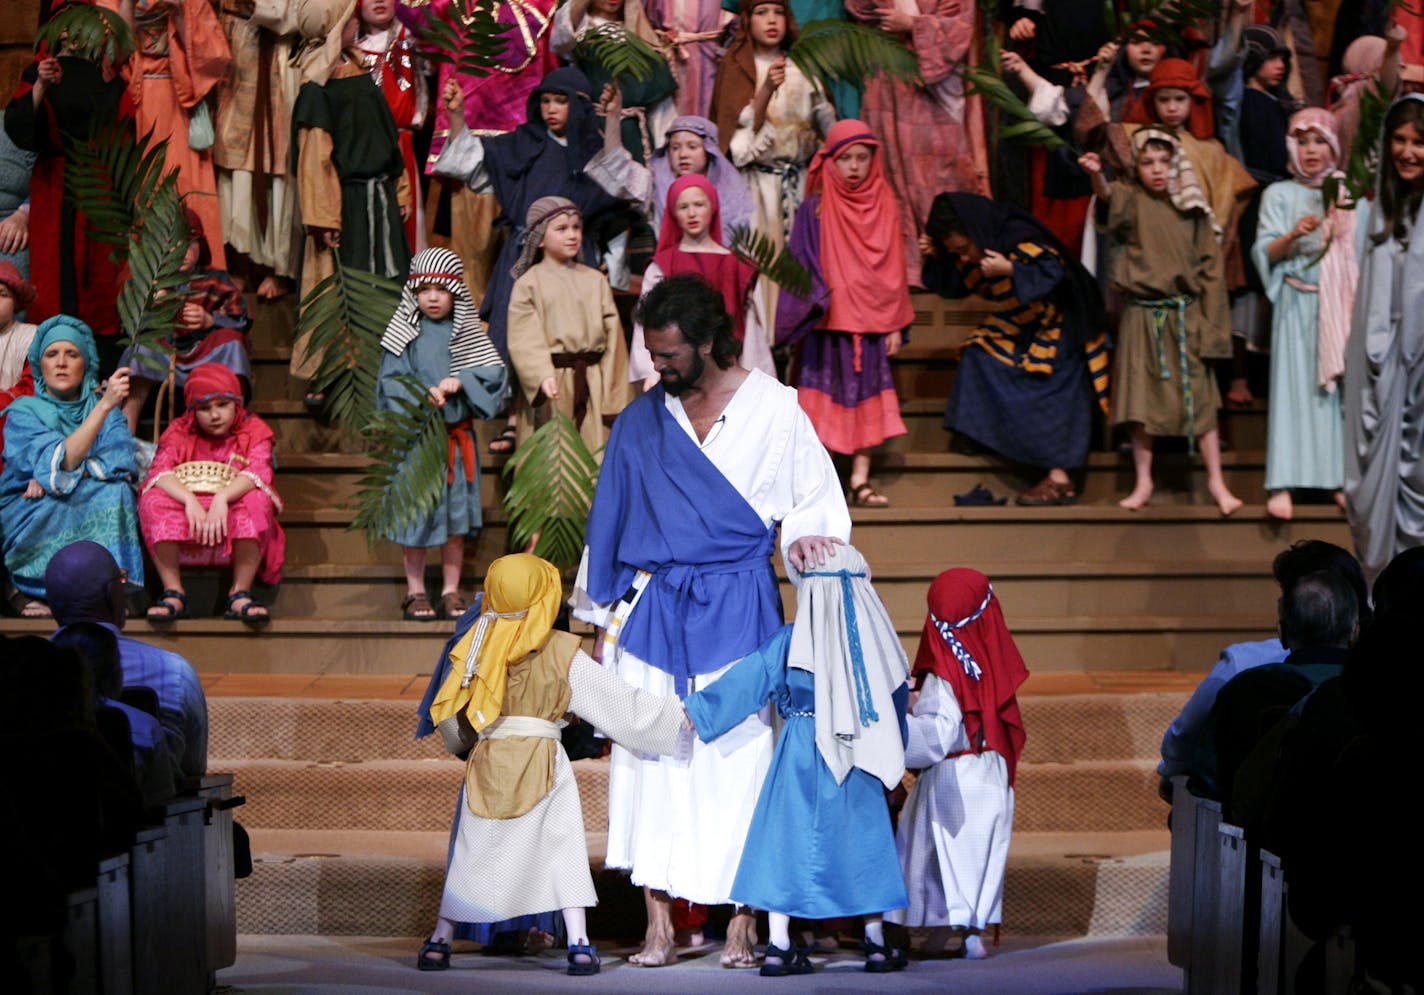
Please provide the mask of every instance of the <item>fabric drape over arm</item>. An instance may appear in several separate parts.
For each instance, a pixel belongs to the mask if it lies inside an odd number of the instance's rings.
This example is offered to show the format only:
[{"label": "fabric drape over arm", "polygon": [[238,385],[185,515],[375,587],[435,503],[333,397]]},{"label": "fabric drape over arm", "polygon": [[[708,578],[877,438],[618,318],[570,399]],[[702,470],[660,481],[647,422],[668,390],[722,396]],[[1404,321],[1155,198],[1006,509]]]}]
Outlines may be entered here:
[{"label": "fabric drape over arm", "polygon": [[545,317],[540,303],[537,273],[531,271],[520,278],[513,288],[509,303],[506,334],[509,353],[525,401],[532,405],[546,379],[556,377],[549,344],[545,334]]},{"label": "fabric drape over arm", "polygon": [[908,736],[905,753],[906,767],[913,769],[922,769],[934,765],[951,753],[967,750],[969,746],[960,706],[949,685],[933,673],[924,673],[916,704],[907,716]]},{"label": "fabric drape over arm", "polygon": [[570,710],[621,745],[635,752],[652,755],[673,755],[683,724],[683,710],[677,699],[661,697],[633,687],[594,661],[581,650],[576,653],[569,669],[568,679],[572,692]]}]

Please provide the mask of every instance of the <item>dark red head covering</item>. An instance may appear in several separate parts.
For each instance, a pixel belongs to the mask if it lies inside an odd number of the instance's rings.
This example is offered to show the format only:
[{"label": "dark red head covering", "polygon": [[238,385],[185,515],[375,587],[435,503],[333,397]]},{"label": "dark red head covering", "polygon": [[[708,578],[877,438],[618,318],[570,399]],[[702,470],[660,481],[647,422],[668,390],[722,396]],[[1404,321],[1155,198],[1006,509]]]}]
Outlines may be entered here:
[{"label": "dark red head covering", "polygon": [[197,367],[189,374],[184,386],[184,399],[188,410],[170,423],[159,440],[160,447],[173,447],[178,464],[199,458],[196,454],[202,431],[197,425],[193,407],[219,397],[233,400],[236,406],[235,419],[230,435],[234,443],[233,452],[244,457],[260,442],[269,442],[275,437],[270,427],[257,416],[246,411],[239,379],[229,368],[219,362],[208,362]]},{"label": "dark red head covering", "polygon": [[209,362],[198,366],[189,374],[184,387],[185,406],[190,410],[201,403],[217,398],[226,398],[234,400],[239,408],[243,408],[243,397],[240,381],[230,368],[218,362]]},{"label": "dark red head covering", "polygon": [[689,188],[697,188],[704,192],[712,209],[708,235],[719,250],[723,246],[719,197],[715,184],[703,174],[691,173],[678,178],[669,187],[654,259],[664,278],[683,273],[697,273],[719,290],[723,297],[725,307],[733,319],[735,337],[744,340],[747,296],[756,277],[755,269],[735,254],[720,251],[691,253],[680,251],[682,232],[675,218],[675,206],[680,195]]},{"label": "dark red head covering", "polygon": [[930,672],[950,684],[961,707],[966,735],[973,753],[991,750],[1005,757],[1011,786],[1026,738],[1015,692],[1028,677],[1028,670],[1004,622],[1000,605],[985,574],[966,568],[956,568],[941,573],[931,585],[927,597],[929,609],[914,666],[916,676]]},{"label": "dark red head covering", "polygon": [[4,285],[9,291],[15,302],[15,312],[25,311],[34,301],[36,292],[32,283],[24,278],[18,269],[11,263],[7,261],[0,261],[0,285]]},{"label": "dark red head covering", "polygon": [[709,226],[709,233],[712,240],[720,245],[724,244],[722,236],[720,206],[720,199],[715,185],[704,174],[690,173],[675,180],[669,187],[655,253],[663,253],[678,247],[682,237],[682,232],[674,217],[677,200],[684,191],[691,187],[696,187],[704,192],[712,209],[712,215]]},{"label": "dark red head covering", "polygon": [[1179,58],[1167,58],[1158,63],[1151,73],[1149,84],[1136,104],[1124,118],[1125,123],[1144,124],[1159,124],[1155,106],[1155,95],[1158,90],[1171,88],[1185,90],[1192,99],[1192,107],[1186,124],[1189,131],[1200,140],[1215,137],[1211,93],[1189,61]]}]

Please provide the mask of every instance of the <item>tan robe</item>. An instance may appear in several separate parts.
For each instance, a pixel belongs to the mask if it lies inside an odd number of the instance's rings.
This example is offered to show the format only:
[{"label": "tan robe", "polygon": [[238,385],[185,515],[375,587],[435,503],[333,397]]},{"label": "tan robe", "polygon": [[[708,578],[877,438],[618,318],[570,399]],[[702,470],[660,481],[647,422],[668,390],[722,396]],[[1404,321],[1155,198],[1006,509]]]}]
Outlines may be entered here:
[{"label": "tan robe", "polygon": [[507,329],[509,354],[519,381],[522,400],[518,429],[521,442],[549,416],[548,401],[542,396],[541,386],[547,377],[556,377],[558,389],[557,409],[573,418],[575,398],[575,370],[555,368],[552,356],[557,353],[602,352],[602,359],[587,368],[589,403],[580,431],[585,443],[595,452],[607,442],[607,427],[628,402],[627,352],[619,317],[607,279],[598,271],[580,263],[567,267],[541,262],[522,275],[513,288],[509,305]]}]

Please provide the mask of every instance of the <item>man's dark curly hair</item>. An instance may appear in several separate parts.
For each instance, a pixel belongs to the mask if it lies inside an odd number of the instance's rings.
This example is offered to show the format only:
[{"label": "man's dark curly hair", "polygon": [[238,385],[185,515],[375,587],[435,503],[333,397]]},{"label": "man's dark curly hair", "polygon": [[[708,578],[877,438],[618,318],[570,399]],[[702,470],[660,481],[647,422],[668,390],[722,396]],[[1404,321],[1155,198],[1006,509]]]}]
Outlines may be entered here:
[{"label": "man's dark curly hair", "polygon": [[711,342],[712,358],[720,369],[726,370],[735,364],[742,348],[733,333],[733,320],[726,310],[721,293],[701,276],[694,274],[680,274],[661,281],[638,303],[635,318],[648,330],[678,329],[688,343],[696,349]]}]

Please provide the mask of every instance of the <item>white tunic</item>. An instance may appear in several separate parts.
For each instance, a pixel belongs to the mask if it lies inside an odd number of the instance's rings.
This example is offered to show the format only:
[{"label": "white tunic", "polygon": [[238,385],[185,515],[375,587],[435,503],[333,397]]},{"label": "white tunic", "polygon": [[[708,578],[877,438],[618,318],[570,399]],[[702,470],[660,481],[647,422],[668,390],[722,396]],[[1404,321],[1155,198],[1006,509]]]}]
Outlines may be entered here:
[{"label": "white tunic", "polygon": [[[766,709],[708,745],[694,740],[690,762],[648,757],[614,746],[610,771],[607,867],[631,871],[632,882],[701,904],[726,904],[774,744]],[[833,464],[796,399],[795,391],[754,369],[739,388],[701,446],[702,451],[768,525],[781,521],[780,547],[783,557],[794,539],[817,534],[849,540],[850,518]],[[605,652],[604,664],[633,686],[661,695],[674,695],[674,677],[619,648]],[[612,606],[591,603],[586,592],[587,551],[572,600],[576,616],[603,627]],[[679,400],[667,397],[667,410],[695,443],[697,438]],[[735,660],[719,670],[689,680],[690,690],[708,686],[735,664]]]},{"label": "white tunic", "polygon": [[907,768],[925,767],[911,791],[900,816],[896,840],[910,902],[909,908],[886,913],[885,920],[911,926],[965,926],[977,929],[1000,922],[1005,871],[1012,825],[1014,800],[1004,757],[993,751],[946,758],[947,754],[969,749],[961,709],[949,684],[928,673],[908,721]]}]

